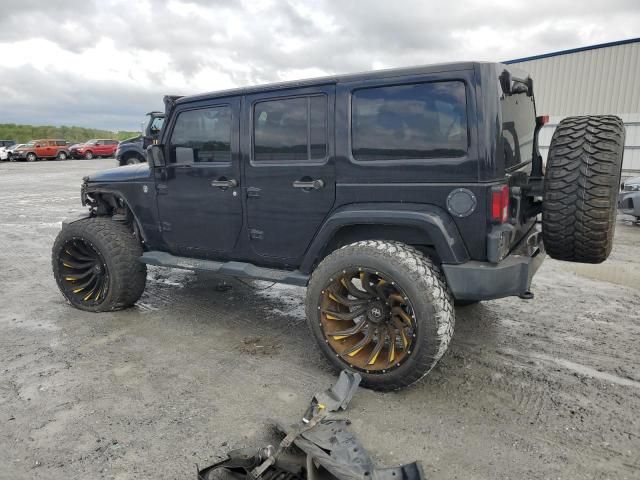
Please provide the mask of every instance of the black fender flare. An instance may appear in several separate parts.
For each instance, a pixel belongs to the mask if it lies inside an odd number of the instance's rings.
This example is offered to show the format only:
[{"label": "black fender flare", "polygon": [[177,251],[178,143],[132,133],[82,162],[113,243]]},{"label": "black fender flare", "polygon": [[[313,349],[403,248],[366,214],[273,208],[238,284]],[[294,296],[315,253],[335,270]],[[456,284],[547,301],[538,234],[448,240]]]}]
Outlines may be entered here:
[{"label": "black fender flare", "polygon": [[125,144],[119,147],[119,153],[116,159],[118,162],[120,164],[125,156],[132,154],[140,157],[144,161],[146,161],[146,153],[143,148],[136,144]]},{"label": "black fender flare", "polygon": [[[108,188],[102,188],[99,186],[87,186],[86,184],[82,186],[81,195],[81,199],[84,206],[85,204],[85,195],[88,193],[93,193],[110,195],[121,199],[131,214],[134,224],[133,228],[139,235],[141,240],[145,242],[147,241],[147,235],[137,214],[131,206],[128,198],[120,190]],[[92,209],[73,217],[63,220],[63,228],[67,224],[90,217],[96,216]]]},{"label": "black fender flare", "polygon": [[435,249],[442,263],[453,264],[461,264],[471,260],[456,225],[450,215],[444,210],[434,205],[409,203],[368,203],[347,205],[336,210],[326,219],[307,250],[299,269],[305,273],[310,273],[325,248],[341,228],[356,225],[377,225],[410,227],[424,233],[425,237]]}]

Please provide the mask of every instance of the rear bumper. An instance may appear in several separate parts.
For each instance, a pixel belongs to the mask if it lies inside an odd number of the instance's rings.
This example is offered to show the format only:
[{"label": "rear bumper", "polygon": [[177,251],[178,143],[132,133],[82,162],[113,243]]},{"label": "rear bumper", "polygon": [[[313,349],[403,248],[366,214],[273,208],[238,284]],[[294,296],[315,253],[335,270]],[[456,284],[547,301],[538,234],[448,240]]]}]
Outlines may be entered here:
[{"label": "rear bumper", "polygon": [[629,191],[627,192],[621,192],[619,196],[618,204],[618,208],[620,212],[625,214],[640,217],[640,191]]},{"label": "rear bumper", "polygon": [[455,299],[460,300],[474,301],[495,299],[504,297],[521,295],[529,290],[533,276],[540,266],[546,256],[542,239],[540,226],[536,224],[513,250],[510,254],[498,263],[471,261],[459,265],[447,264],[442,265],[447,281]]}]

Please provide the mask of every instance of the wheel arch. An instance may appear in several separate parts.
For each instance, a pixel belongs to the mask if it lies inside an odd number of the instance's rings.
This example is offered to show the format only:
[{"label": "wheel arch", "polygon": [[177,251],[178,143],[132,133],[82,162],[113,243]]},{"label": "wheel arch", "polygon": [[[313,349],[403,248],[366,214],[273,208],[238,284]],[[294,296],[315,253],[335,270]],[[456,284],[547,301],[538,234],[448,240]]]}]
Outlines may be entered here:
[{"label": "wheel arch", "polygon": [[141,162],[146,162],[144,155],[137,151],[132,149],[124,152],[119,155],[119,159],[118,159],[120,166],[122,166],[126,165],[126,161],[130,158],[133,157],[137,158]]},{"label": "wheel arch", "polygon": [[133,231],[143,244],[148,242],[141,222],[124,194],[118,190],[90,189],[83,189],[82,194],[82,203],[92,208],[88,213],[89,216],[97,216],[110,217],[115,221],[130,225]]},{"label": "wheel arch", "polygon": [[363,240],[379,240],[396,241],[411,245],[434,256],[438,262],[457,264],[466,262],[470,258],[459,232],[452,218],[443,210],[437,206],[422,204],[362,204],[345,206],[332,213],[325,221],[309,247],[299,269],[305,273],[310,273],[319,262],[332,252],[346,245]]}]

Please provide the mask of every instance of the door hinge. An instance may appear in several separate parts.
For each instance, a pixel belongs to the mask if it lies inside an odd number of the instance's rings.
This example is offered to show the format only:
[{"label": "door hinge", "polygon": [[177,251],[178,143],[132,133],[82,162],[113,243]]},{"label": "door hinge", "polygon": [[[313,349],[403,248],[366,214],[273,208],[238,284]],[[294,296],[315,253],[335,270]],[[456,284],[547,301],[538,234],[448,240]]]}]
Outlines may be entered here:
[{"label": "door hinge", "polygon": [[168,222],[160,222],[159,226],[159,230],[162,232],[167,231],[171,231],[171,224]]},{"label": "door hinge", "polygon": [[250,198],[256,198],[260,197],[260,195],[261,189],[257,187],[248,187],[246,191],[247,191],[247,197]]},{"label": "door hinge", "polygon": [[249,234],[250,232],[250,238],[253,239],[258,240],[262,240],[264,236],[264,232],[260,230],[254,229],[250,229]]}]

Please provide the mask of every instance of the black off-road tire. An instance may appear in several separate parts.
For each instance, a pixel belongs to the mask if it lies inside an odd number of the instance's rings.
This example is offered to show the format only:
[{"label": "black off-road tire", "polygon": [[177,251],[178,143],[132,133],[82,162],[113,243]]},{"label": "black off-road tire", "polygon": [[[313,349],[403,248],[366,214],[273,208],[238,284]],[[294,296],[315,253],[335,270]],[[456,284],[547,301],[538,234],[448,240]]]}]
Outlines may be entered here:
[{"label": "black off-road tire", "polygon": [[443,273],[433,261],[415,248],[399,242],[389,241],[369,240],[351,244],[333,252],[323,260],[312,274],[306,295],[306,311],[308,325],[320,348],[336,371],[347,369],[355,370],[342,360],[328,344],[320,326],[319,300],[328,281],[339,276],[346,269],[362,267],[376,270],[393,280],[405,292],[413,307],[417,326],[413,347],[408,358],[400,366],[385,373],[370,373],[360,370],[363,386],[382,391],[396,390],[413,384],[429,373],[447,350],[453,334],[455,319],[455,314],[452,296]]},{"label": "black off-road tire", "polygon": [[625,136],[624,124],[620,118],[610,115],[569,117],[561,121],[553,135],[549,149],[544,185],[542,224],[544,245],[548,254],[558,260],[587,263],[600,263],[607,259],[612,247],[616,218],[617,201],[620,182]]},{"label": "black off-road tire", "polygon": [[[93,217],[74,222],[64,227],[56,238],[52,251],[52,266],[55,279],[61,291],[67,300],[76,308],[87,311],[100,312],[119,310],[132,306],[141,296],[145,288],[147,268],[139,259],[143,252],[140,241],[126,224],[114,221],[107,217]],[[99,253],[104,263],[104,267],[108,275],[106,294],[100,302],[86,302],[69,292],[69,285],[65,283],[62,259],[65,246],[74,239],[80,239],[88,244]]]}]

